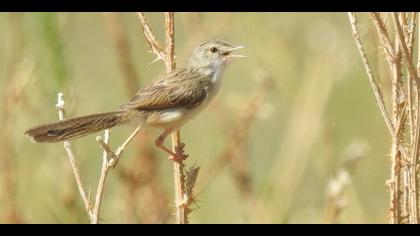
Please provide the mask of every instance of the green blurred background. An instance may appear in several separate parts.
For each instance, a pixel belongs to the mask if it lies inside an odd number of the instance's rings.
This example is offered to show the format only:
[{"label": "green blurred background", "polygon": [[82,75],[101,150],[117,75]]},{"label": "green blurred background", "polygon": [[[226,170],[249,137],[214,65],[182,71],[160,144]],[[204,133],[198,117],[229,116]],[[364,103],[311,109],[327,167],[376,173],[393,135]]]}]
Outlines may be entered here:
[{"label": "green blurred background", "polygon": [[[378,109],[353,38],[346,13],[175,13],[175,43],[177,64],[181,65],[190,51],[201,42],[210,38],[221,38],[246,47],[241,52],[249,58],[234,62],[226,72],[222,89],[212,105],[182,129],[182,139],[190,156],[186,162],[188,166],[197,165],[202,168],[195,188],[197,195],[190,218],[193,223],[387,223],[388,191],[385,184],[389,171],[389,136]],[[120,61],[124,58],[135,67],[133,76],[140,87],[165,71],[163,63],[159,62],[149,65],[155,58],[145,41],[137,15],[133,13],[0,13],[0,127],[2,133],[0,143],[0,223],[89,223],[86,215],[62,144],[33,144],[23,134],[26,129],[38,124],[57,120],[56,101],[58,92],[64,92],[67,117],[112,110],[124,103],[132,96],[133,86],[126,86],[127,74]],[[119,164],[109,175],[105,190],[101,214],[101,223],[174,223],[173,182],[172,162],[168,161],[165,154],[152,145],[159,132],[147,131],[134,143],[130,145]],[[101,163],[101,150],[95,140],[95,134],[72,142],[83,180],[94,196]],[[376,62],[381,53],[374,43],[376,39],[371,37],[372,26],[361,13],[361,32],[374,67],[381,74],[383,70]],[[164,43],[164,13],[145,13],[154,32]],[[111,145],[116,148],[135,127],[122,127],[112,130]],[[347,177],[341,170],[349,162],[355,163]],[[337,198],[331,197],[337,186],[340,190]],[[331,207],[342,210],[331,216]],[[333,182],[339,175],[341,182]],[[121,53],[125,44],[127,50]]]}]

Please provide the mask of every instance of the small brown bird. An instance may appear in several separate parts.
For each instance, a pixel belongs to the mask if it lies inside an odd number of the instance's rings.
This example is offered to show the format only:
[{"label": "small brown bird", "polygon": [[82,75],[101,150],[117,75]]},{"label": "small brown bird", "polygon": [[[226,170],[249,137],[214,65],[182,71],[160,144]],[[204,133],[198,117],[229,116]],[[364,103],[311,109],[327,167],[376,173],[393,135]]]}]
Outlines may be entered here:
[{"label": "small brown bird", "polygon": [[145,127],[156,127],[165,130],[156,140],[154,144],[171,155],[173,159],[183,159],[184,155],[180,153],[174,153],[168,148],[164,146],[164,141],[167,136],[180,127],[205,107],[216,95],[220,87],[225,69],[234,58],[242,58],[246,56],[232,54],[233,51],[244,47],[234,46],[224,40],[209,40],[199,45],[189,57],[185,65],[168,74],[162,76],[151,82],[138,92],[131,100],[116,111],[89,115],[67,119],[53,123],[41,125],[30,129],[24,133],[35,142],[56,142],[74,139],[117,126],[131,123]]}]

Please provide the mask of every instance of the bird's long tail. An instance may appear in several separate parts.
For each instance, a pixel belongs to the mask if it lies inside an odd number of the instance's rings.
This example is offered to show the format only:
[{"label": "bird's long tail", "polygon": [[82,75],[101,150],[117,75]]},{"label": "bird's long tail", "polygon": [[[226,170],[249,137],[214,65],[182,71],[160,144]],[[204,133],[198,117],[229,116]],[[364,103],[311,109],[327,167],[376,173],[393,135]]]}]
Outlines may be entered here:
[{"label": "bird's long tail", "polygon": [[56,142],[78,138],[84,136],[101,131],[102,130],[125,124],[125,111],[117,111],[115,112],[111,112],[95,114],[84,116],[67,119],[53,123],[46,124],[35,127],[28,130],[24,133],[31,138],[33,142]]}]

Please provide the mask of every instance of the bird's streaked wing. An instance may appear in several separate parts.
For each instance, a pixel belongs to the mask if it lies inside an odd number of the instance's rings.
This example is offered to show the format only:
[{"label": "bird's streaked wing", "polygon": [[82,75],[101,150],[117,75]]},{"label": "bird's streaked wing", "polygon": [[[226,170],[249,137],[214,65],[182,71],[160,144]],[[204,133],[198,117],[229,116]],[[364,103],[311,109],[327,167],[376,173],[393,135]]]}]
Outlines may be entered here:
[{"label": "bird's streaked wing", "polygon": [[[192,108],[200,104],[207,96],[207,87],[210,83],[204,79],[203,75],[191,73],[184,71],[176,71],[174,72],[163,76],[152,82],[142,89],[127,103],[120,108],[127,110],[133,109],[144,110],[178,108],[176,107]],[[186,77],[186,73],[188,73],[188,77]]]}]

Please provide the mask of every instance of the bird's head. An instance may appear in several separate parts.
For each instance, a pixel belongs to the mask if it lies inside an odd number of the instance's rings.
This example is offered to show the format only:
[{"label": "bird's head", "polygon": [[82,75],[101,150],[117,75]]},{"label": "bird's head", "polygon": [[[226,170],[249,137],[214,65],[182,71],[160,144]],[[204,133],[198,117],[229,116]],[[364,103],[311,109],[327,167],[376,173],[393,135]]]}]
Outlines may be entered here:
[{"label": "bird's head", "polygon": [[243,48],[242,46],[235,46],[225,41],[217,39],[218,40],[211,40],[204,42],[195,48],[193,52],[189,57],[187,64],[190,66],[201,68],[216,69],[224,69],[233,59],[240,58],[245,58],[245,56],[237,54],[232,54],[235,50]]}]

